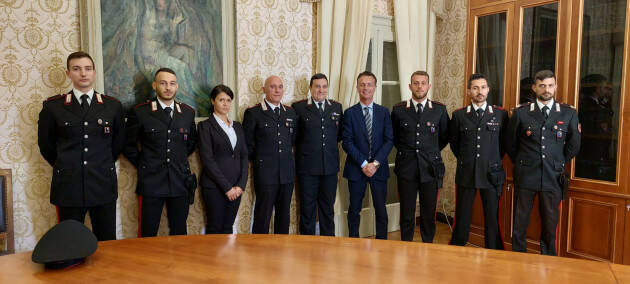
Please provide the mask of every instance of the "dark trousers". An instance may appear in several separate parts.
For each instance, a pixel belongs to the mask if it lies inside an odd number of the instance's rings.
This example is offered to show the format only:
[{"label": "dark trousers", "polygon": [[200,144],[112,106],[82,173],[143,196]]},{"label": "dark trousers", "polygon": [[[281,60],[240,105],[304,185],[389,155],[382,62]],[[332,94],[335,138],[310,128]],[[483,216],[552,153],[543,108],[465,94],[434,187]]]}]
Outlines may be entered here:
[{"label": "dark trousers", "polygon": [[416,199],[419,195],[420,205],[420,232],[423,243],[432,243],[436,232],[436,221],[435,223],[437,199],[438,195],[437,181],[422,183],[419,182],[419,178],[411,179],[397,179],[400,204],[400,212],[401,240],[406,241],[412,241],[413,239],[415,224],[415,219]]},{"label": "dark trousers", "polygon": [[515,202],[514,223],[512,235],[512,247],[513,251],[522,252],[526,252],[527,248],[526,233],[529,223],[531,211],[536,194],[539,194],[539,208],[541,219],[541,233],[540,240],[541,254],[548,255],[556,255],[556,233],[559,216],[559,207],[562,200],[560,191],[537,191],[521,189],[515,191]]},{"label": "dark trousers", "polygon": [[290,183],[288,184],[265,185],[255,184],[256,199],[254,213],[254,220],[252,228],[252,233],[257,234],[268,234],[271,217],[272,213],[275,207],[274,226],[274,234],[288,234],[290,222],[290,204],[292,196],[294,184]]},{"label": "dark trousers", "polygon": [[300,199],[300,234],[307,235],[315,235],[316,216],[319,216],[320,235],[325,236],[335,236],[334,217],[334,205],[336,197],[337,181],[338,181],[337,174],[330,175],[302,175],[298,176]]},{"label": "dark trousers", "polygon": [[388,218],[385,203],[386,203],[387,189],[387,181],[376,180],[366,178],[358,180],[348,180],[348,184],[350,196],[350,203],[348,211],[348,218],[349,237],[359,237],[360,215],[362,207],[362,202],[365,195],[366,186],[369,182],[373,201],[373,206],[375,211],[376,237],[378,239],[387,239],[387,230]]},{"label": "dark trousers", "polygon": [[116,238],[116,201],[102,205],[91,207],[66,207],[58,206],[58,214],[59,222],[67,220],[75,220],[84,224],[86,213],[89,213],[92,226],[92,230],[98,241],[115,240]]},{"label": "dark trousers", "polygon": [[[494,249],[503,250],[504,248],[499,225],[499,204],[501,187],[496,188],[489,188],[479,189],[483,206],[484,220],[484,235],[485,247],[489,249]],[[464,246],[468,242],[473,207],[477,189],[468,187],[456,186],[456,206],[454,227],[450,243],[452,245]]]},{"label": "dark trousers", "polygon": [[233,201],[229,200],[224,192],[215,188],[202,188],[202,195],[205,207],[206,221],[206,234],[233,234],[233,226],[240,204],[242,195]]},{"label": "dark trousers", "polygon": [[188,196],[174,197],[163,197],[139,196],[140,210],[140,237],[152,237],[156,236],[159,228],[163,207],[166,206],[168,220],[169,232],[170,235],[187,235],[187,227],[186,222],[189,209]]}]

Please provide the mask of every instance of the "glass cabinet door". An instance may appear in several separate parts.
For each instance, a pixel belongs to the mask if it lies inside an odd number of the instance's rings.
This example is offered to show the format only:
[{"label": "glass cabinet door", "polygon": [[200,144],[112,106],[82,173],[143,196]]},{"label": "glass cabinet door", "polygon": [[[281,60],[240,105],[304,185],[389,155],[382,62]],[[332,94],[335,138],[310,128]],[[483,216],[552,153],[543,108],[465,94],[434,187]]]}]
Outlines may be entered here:
[{"label": "glass cabinet door", "polygon": [[584,0],[583,5],[582,23],[581,52],[579,67],[578,111],[582,134],[581,149],[575,161],[575,177],[613,182],[617,181],[617,158],[621,93],[621,84],[623,76],[624,39],[626,16],[626,0]]},{"label": "glass cabinet door", "polygon": [[475,73],[479,73],[483,74],[487,77],[490,90],[487,100],[489,104],[496,105],[503,105],[503,100],[505,73],[506,28],[506,12],[477,17],[477,27],[475,63]]},{"label": "glass cabinet door", "polygon": [[521,39],[520,76],[518,83],[519,85],[518,103],[536,102],[536,96],[532,89],[535,73],[542,70],[550,70],[555,72],[558,18],[558,2],[544,5],[523,8],[522,13]]}]

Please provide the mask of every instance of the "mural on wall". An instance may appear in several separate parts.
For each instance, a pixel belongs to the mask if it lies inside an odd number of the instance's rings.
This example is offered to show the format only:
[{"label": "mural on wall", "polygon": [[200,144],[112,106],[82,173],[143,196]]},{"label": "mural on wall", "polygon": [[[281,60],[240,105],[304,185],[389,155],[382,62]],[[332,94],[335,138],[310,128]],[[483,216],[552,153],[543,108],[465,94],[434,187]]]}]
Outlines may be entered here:
[{"label": "mural on wall", "polygon": [[103,50],[104,74],[105,92],[119,98],[125,107],[128,108],[155,96],[151,86],[155,71],[161,67],[167,67],[176,71],[179,85],[177,99],[196,108],[198,116],[208,116],[208,109],[210,105],[209,93],[212,87],[223,81],[221,0],[109,0],[101,2],[101,17]]}]

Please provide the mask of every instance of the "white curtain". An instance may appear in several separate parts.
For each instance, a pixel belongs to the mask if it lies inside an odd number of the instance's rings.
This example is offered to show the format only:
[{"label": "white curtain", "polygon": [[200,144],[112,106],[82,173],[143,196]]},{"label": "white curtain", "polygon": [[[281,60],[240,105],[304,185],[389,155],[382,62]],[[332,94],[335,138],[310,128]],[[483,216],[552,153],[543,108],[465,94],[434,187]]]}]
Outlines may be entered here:
[{"label": "white curtain", "polygon": [[[356,75],[365,70],[371,32],[373,0],[323,0],[318,4],[316,71],[326,74],[329,79],[329,93],[328,97],[339,101],[345,109],[358,102],[358,93],[356,89]],[[347,224],[343,213],[346,208],[342,208],[342,199],[348,201],[348,190],[338,190],[334,207],[335,217],[336,235],[347,235]],[[340,159],[342,171],[346,156],[344,152],[340,151],[341,155]],[[346,183],[345,179],[339,178],[339,188],[346,188],[341,185]]]},{"label": "white curtain", "polygon": [[394,30],[397,49],[399,77],[400,81],[401,98],[404,100],[411,98],[411,94],[408,87],[410,75],[415,71],[420,70],[427,71],[431,78],[431,82],[433,82],[433,62],[436,16],[432,9],[430,0],[394,0],[394,21],[395,25]]},{"label": "white curtain", "polygon": [[371,31],[371,23],[373,0],[323,0],[318,4],[317,41],[317,57],[316,70],[327,75],[329,79],[329,97],[342,103],[344,109],[358,102],[358,94],[356,90],[356,76],[365,69]]}]

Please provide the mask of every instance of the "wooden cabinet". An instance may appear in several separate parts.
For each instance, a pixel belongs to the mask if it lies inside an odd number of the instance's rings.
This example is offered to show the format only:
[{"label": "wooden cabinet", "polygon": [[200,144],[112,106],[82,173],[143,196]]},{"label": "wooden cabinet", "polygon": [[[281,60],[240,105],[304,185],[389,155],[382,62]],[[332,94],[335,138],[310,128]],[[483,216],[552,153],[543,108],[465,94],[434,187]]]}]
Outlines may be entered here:
[{"label": "wooden cabinet", "polygon": [[[488,77],[491,89],[488,101],[510,110],[523,102],[535,99],[530,91],[534,73],[543,69],[553,70],[557,77],[556,100],[576,107],[581,122],[582,146],[580,154],[566,167],[571,179],[568,197],[563,201],[558,231],[558,252],[562,256],[630,264],[630,99],[629,78],[630,66],[628,56],[630,52],[626,45],[630,35],[630,0],[505,0],[501,1],[483,0],[468,0],[466,79],[473,73],[483,73]],[[511,248],[514,188],[512,182],[512,164],[506,156],[504,162],[508,177],[501,201],[501,224],[506,250]],[[536,201],[533,209],[527,234],[529,252],[539,252],[540,220]],[[470,242],[483,247],[483,218],[480,198],[476,199],[473,215]],[[467,97],[462,103],[470,103]]]}]

